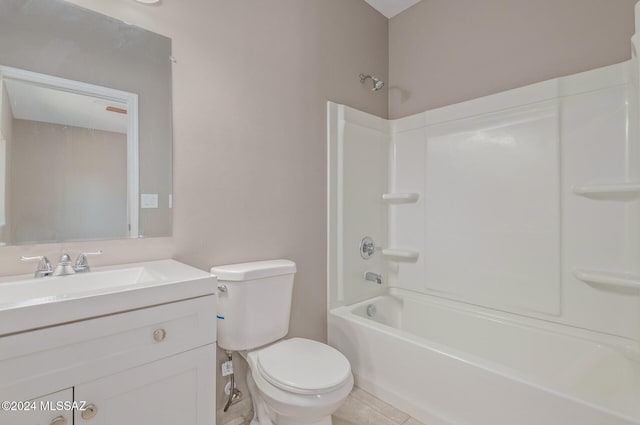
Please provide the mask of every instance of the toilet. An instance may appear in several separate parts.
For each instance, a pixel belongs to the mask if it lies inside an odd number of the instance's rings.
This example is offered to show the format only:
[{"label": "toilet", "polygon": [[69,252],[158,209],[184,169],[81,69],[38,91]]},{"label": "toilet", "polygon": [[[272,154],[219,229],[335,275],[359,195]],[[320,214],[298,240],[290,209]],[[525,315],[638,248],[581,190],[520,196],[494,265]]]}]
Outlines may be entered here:
[{"label": "toilet", "polygon": [[210,272],[218,278],[218,344],[223,350],[239,352],[248,362],[250,371],[247,377],[248,388],[252,398],[255,415],[250,425],[331,425],[331,415],[344,401],[353,388],[353,378],[349,362],[343,354],[326,344],[302,338],[283,339],[288,333],[293,285],[296,266],[294,262],[287,260],[272,260],[212,267]]}]

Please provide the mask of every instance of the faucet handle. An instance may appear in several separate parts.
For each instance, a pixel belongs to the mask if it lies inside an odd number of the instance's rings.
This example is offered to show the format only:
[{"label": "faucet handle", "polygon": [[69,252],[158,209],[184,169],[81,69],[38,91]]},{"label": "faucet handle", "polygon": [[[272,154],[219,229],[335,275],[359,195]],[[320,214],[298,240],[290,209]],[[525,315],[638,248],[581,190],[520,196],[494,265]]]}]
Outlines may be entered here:
[{"label": "faucet handle", "polygon": [[102,254],[102,249],[94,252],[81,252],[78,256],[75,263],[74,268],[77,273],[88,272],[90,271],[90,267],[88,263],[87,256],[96,256]]},{"label": "faucet handle", "polygon": [[53,271],[52,265],[46,256],[30,256],[32,257],[25,256],[21,256],[21,261],[39,261],[37,268],[34,274],[34,277],[39,278],[48,276],[52,275]]}]

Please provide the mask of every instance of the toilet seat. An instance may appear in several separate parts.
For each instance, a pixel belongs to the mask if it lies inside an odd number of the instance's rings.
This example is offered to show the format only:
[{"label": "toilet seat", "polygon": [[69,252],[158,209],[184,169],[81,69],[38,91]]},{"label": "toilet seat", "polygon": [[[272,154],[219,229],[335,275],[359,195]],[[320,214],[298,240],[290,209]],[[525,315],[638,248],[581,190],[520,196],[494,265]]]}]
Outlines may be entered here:
[{"label": "toilet seat", "polygon": [[296,394],[310,395],[328,393],[341,387],[352,377],[350,364],[344,355],[337,350],[325,344],[319,342],[301,338],[294,338],[276,343],[256,353],[256,360],[257,371],[267,382],[280,389]]}]

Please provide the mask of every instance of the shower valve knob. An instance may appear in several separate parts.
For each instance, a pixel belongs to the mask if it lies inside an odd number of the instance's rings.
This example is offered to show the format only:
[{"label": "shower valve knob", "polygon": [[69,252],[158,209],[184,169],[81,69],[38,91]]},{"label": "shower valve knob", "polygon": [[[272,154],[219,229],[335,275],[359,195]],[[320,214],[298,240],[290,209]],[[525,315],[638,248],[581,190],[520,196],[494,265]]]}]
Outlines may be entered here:
[{"label": "shower valve knob", "polygon": [[372,238],[371,238],[367,236],[362,239],[360,243],[360,254],[363,259],[369,259],[375,252],[376,246],[375,248],[375,243]]}]

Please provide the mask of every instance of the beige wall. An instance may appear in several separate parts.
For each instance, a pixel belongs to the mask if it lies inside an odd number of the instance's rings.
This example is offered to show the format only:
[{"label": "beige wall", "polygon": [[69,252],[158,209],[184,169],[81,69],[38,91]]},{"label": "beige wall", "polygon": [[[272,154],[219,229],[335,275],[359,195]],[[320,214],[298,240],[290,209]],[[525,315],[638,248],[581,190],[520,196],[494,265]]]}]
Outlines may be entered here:
[{"label": "beige wall", "polygon": [[2,274],[29,273],[34,264],[21,264],[18,256],[46,254],[55,261],[62,247],[75,251],[102,248],[105,254],[92,260],[94,265],[172,257],[207,271],[211,265],[281,257],[293,259],[298,264],[290,334],[326,340],[326,100],[335,100],[381,116],[387,116],[387,92],[373,93],[358,81],[359,72],[369,72],[387,78],[388,42],[388,21],[362,0],[215,0],[164,1],[160,7],[144,6],[130,0],[72,0],[78,4],[129,22],[172,38],[173,54],[177,61],[173,70],[174,173],[174,215],[173,238],[73,243],[0,248],[0,270]]},{"label": "beige wall", "polygon": [[217,0],[165,1],[160,7],[145,7],[129,0],[73,0],[78,4],[116,17],[172,38],[174,55],[177,61],[174,67],[174,257],[204,270],[215,264],[282,257],[294,260],[298,265],[290,334],[324,340],[326,336],[325,296],[326,292],[326,240],[325,101],[330,100],[347,103],[376,114],[386,116],[387,93],[374,93],[359,83],[358,74],[364,71],[387,77],[387,20],[361,0],[275,0],[267,2],[255,0],[229,1]]},{"label": "beige wall", "polygon": [[389,29],[390,118],[398,118],[442,106],[522,86],[528,84],[624,61],[630,58],[630,38],[634,31],[634,0],[424,0],[390,20]]},{"label": "beige wall", "polygon": [[[326,340],[326,100],[335,100],[381,116],[387,116],[387,92],[375,93],[359,83],[358,74],[366,71],[387,79],[388,42],[387,20],[361,0],[216,0],[165,1],[160,7],[144,7],[130,0],[72,0],[78,4],[113,16],[173,38],[173,54],[178,62],[173,67],[174,113],[174,222],[172,246],[147,240],[147,247],[156,247],[158,253],[172,251],[176,259],[203,269],[212,265],[261,259],[286,258],[294,260],[298,266],[292,311],[290,335]],[[122,241],[119,249],[135,256],[139,249],[135,241]],[[101,262],[113,255],[107,246]]]},{"label": "beige wall", "polygon": [[12,152],[9,158],[12,168],[8,182],[11,189],[10,205],[12,218],[11,224],[12,243],[20,244],[32,241],[83,240],[99,240],[119,235],[123,238],[128,236],[127,203],[127,138],[126,134],[26,120],[14,119],[13,124]]}]

